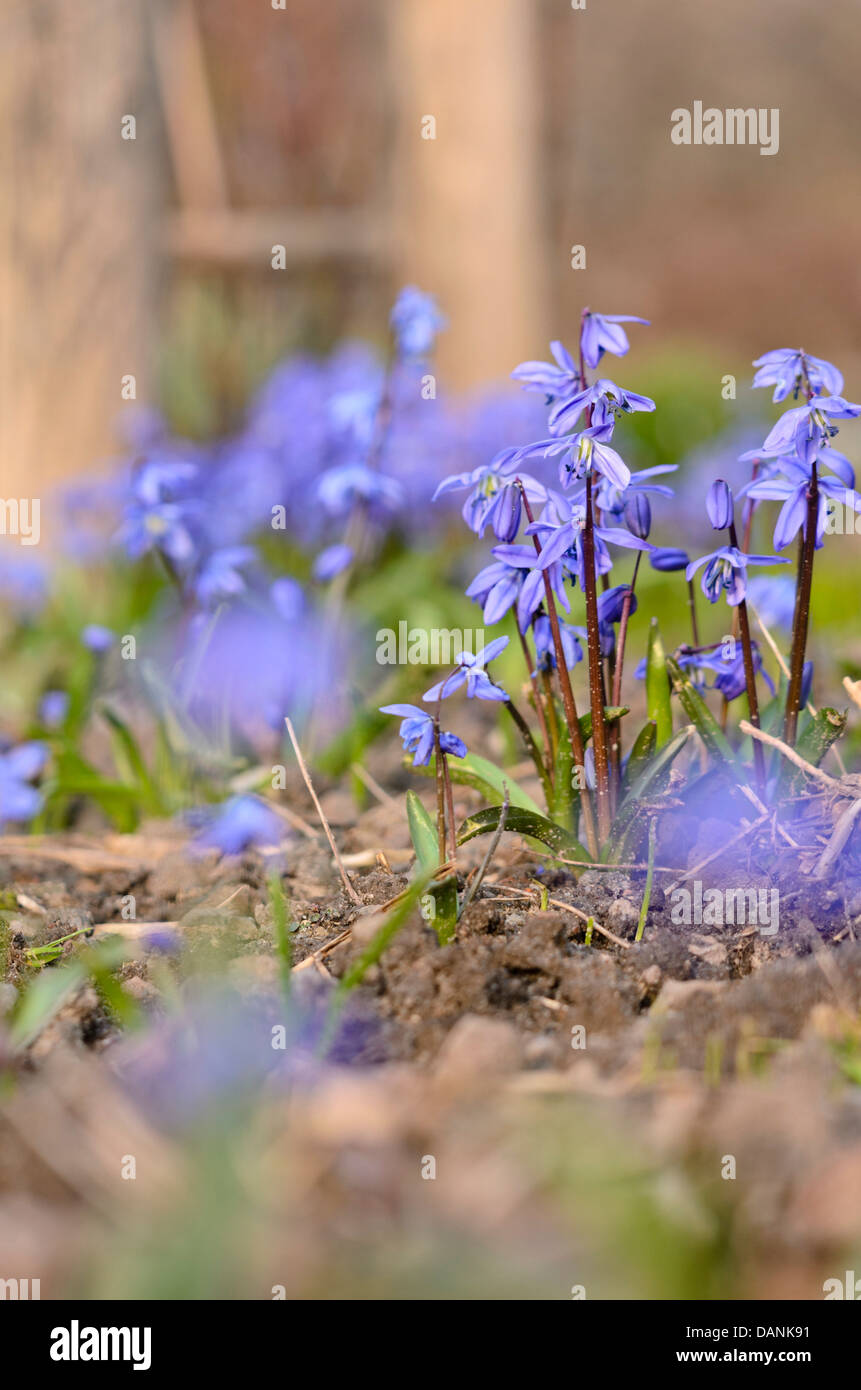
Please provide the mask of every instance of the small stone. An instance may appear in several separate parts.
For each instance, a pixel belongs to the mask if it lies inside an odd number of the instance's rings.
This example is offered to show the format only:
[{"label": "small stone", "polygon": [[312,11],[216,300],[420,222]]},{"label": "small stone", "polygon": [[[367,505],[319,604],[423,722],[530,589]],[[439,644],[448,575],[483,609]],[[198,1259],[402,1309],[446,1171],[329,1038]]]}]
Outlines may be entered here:
[{"label": "small stone", "polygon": [[632,903],[624,898],[617,898],[610,906],[606,915],[606,925],[617,935],[624,936],[637,927],[639,920],[639,909]]},{"label": "small stone", "polygon": [[508,1073],[517,1069],[521,1061],[521,1045],[515,1028],[511,1024],[469,1013],[457,1021],[446,1038],[438,1055],[435,1071],[437,1079],[447,1084],[462,1084]]}]

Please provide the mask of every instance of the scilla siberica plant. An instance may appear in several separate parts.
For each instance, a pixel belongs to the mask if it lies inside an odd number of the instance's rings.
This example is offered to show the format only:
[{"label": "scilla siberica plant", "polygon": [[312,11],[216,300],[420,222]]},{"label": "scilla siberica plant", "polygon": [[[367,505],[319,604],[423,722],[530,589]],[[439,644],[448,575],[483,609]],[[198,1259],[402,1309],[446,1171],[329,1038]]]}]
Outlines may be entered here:
[{"label": "scilla siberica plant", "polygon": [[[425,764],[435,755],[439,791],[437,831],[442,865],[447,820],[453,853],[457,846],[451,810],[451,778],[482,786],[503,806],[472,816],[460,830],[460,840],[505,826],[588,858],[616,860],[635,852],[669,782],[672,763],[695,730],[702,741],[700,779],[717,774],[736,789],[753,777],[758,797],[771,797],[780,786],[781,758],[766,762],[757,680],[772,692],[765,713],[770,730],[782,706],[785,743],[793,744],[813,671],[805,658],[814,552],[824,540],[826,499],[840,495],[861,511],[851,466],[833,444],[838,422],[861,413],[841,396],[842,378],[835,366],[796,350],[771,351],[757,361],[753,386],[774,386],[774,401],[798,400],[770,431],[761,449],[743,457],[753,465],[751,481],[741,489],[742,539],[736,529],[736,499],[725,480],[714,481],[705,499],[706,514],[723,543],[700,557],[652,543],[652,501],[674,496],[658,475],[675,471],[674,464],[633,473],[616,447],[616,429],[623,416],[656,409],[654,401],[599,374],[607,354],[626,357],[630,346],[624,324],[647,320],[583,311],[577,357],[560,342],[551,343],[552,362],[524,361],[512,374],[526,391],[543,394],[548,413],[546,435],[532,444],[499,452],[486,466],[442,480],[434,496],[465,490],[464,520],[475,536],[495,535],[491,557],[466,590],[490,625],[513,617],[525,667],[525,693],[538,727],[534,729],[487,668],[509,639],[493,640],[478,656],[460,655],[455,670],[424,693],[431,710],[423,721],[417,706],[388,706],[385,711],[404,716],[405,745]],[[665,656],[655,620],[651,622],[647,656],[635,673],[645,678],[648,719],[625,754],[622,747],[624,661],[630,620],[637,610],[636,580],[644,553],[657,571],[684,571],[693,641]],[[791,648],[784,689],[776,692],[752,633],[748,602],[751,566],[787,565],[787,556],[750,552],[755,512],[765,500],[780,501],[773,543],[778,553],[799,536]],[[456,735],[440,733],[440,703],[465,686],[467,696],[501,704],[515,720],[542,781],[549,817],[486,761],[472,758]],[[705,645],[700,642],[694,582],[712,606],[724,597],[732,614],[733,635]],[[726,724],[729,703],[745,695],[752,743],[733,737]],[[588,713],[579,711],[571,672],[582,663],[588,686]],[[690,723],[674,735],[671,695],[677,694]],[[634,551],[630,576],[611,581],[623,550]],[[710,689],[722,696],[721,724],[704,698]],[[584,625],[568,622],[580,591]],[[823,756],[834,736],[816,744],[816,760]],[[556,459],[556,473],[530,471]],[[459,758],[457,769],[448,769],[447,751]],[[775,645],[758,612],[756,617],[774,651]]]}]

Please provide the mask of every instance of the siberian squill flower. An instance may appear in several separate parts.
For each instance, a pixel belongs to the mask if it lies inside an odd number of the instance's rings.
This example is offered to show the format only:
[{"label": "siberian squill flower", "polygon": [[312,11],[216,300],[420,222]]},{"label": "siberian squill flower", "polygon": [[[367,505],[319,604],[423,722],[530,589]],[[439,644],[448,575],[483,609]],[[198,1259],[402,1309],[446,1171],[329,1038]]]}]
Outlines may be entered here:
[{"label": "siberian squill flower", "polygon": [[[504,593],[501,589],[496,596],[502,614],[517,599],[517,620],[520,631],[525,632],[546,596],[544,574],[533,546],[525,545],[501,545],[494,548],[492,552],[503,565],[520,574],[517,590],[502,608],[502,603],[514,587],[514,581],[508,579]],[[565,574],[570,574],[567,559],[563,558],[546,568],[552,591],[566,612],[570,612],[570,601],[564,585]],[[486,608],[484,616],[487,622],[499,620],[489,618]]]},{"label": "siberian squill flower", "polygon": [[433,297],[414,286],[408,286],[402,289],[390,313],[390,321],[401,356],[412,359],[428,357],[433,348],[437,334],[447,326],[447,321],[439,309]]},{"label": "siberian squill flower", "polygon": [[326,548],[317,555],[314,561],[312,569],[312,576],[316,582],[328,582],[351,565],[355,554],[351,546],[343,543],[336,543]]},{"label": "siberian squill flower", "polygon": [[631,473],[621,457],[607,442],[612,436],[612,425],[590,426],[577,434],[541,440],[525,446],[516,452],[515,462],[529,458],[567,455],[560,460],[559,477],[563,487],[582,478],[589,470],[607,479],[614,487],[625,489],[631,481]]},{"label": "siberian squill flower", "polygon": [[474,655],[468,652],[462,652],[455,657],[455,669],[449,676],[426,691],[422,698],[429,702],[439,701],[451,695],[465,683],[467,697],[506,703],[510,698],[503,688],[493,682],[485,669],[508,645],[510,639],[506,636],[495,639]]},{"label": "siberian squill flower", "polygon": [[701,582],[702,591],[712,604],[716,602],[722,592],[726,593],[727,601],[730,606],[737,606],[746,597],[747,567],[751,564],[765,564],[790,563],[785,557],[752,555],[743,553],[737,546],[724,546],[691,562],[685,571],[688,582],[702,566],[706,566]]},{"label": "siberian squill flower", "polygon": [[627,527],[633,535],[642,540],[648,540],[651,528],[651,508],[647,496],[643,493],[635,493],[625,507],[624,519]]},{"label": "siberian squill flower", "polygon": [[623,389],[608,378],[598,378],[593,384],[567,400],[558,402],[550,413],[548,424],[554,434],[567,432],[575,428],[584,411],[591,408],[591,425],[614,425],[619,414],[642,411],[651,412],[655,410],[655,402],[648,397]]},{"label": "siberian squill flower", "polygon": [[492,563],[484,567],[466,589],[466,596],[483,605],[483,620],[491,626],[499,621],[516,601],[521,591],[527,572],[535,563],[534,547],[505,545],[497,548],[501,551],[516,553],[512,557],[504,553]]},{"label": "siberian squill flower", "polygon": [[48,749],[38,742],[27,742],[0,753],[0,829],[7,822],[21,822],[30,820],[41,809],[42,799],[41,793],[30,784],[42,769],[47,759]]},{"label": "siberian squill flower", "polygon": [[601,477],[595,490],[595,506],[598,511],[621,519],[630,500],[637,495],[643,493],[650,493],[670,499],[675,495],[673,489],[664,484],[651,481],[658,476],[677,471],[679,465],[658,465],[650,468],[631,473],[629,482],[623,490],[615,486],[605,477]]},{"label": "siberian squill flower", "polygon": [[617,356],[625,356],[629,350],[629,343],[625,332],[619,325],[628,321],[648,325],[649,321],[643,318],[627,315],[604,315],[588,311],[583,317],[581,332],[581,346],[584,362],[592,368],[596,368],[604,352],[608,351]]},{"label": "siberian squill flower", "polygon": [[684,550],[671,547],[654,547],[651,552],[649,558],[652,567],[661,572],[672,572],[686,568],[690,562],[690,558]]},{"label": "siberian squill flower", "polygon": [[116,641],[116,635],[111,629],[99,624],[88,624],[82,629],[80,636],[82,643],[89,650],[98,655],[105,654]]},{"label": "siberian squill flower", "polygon": [[[539,521],[527,529],[529,533],[537,534],[542,540],[542,548],[536,563],[542,571],[568,555],[568,567],[577,575],[581,588],[585,589],[582,535],[586,514],[582,505],[571,506],[566,499],[555,493],[551,505]],[[607,546],[613,544],[628,549],[648,551],[651,547],[648,542],[639,538],[626,529],[593,525],[596,573],[607,573],[613,566]]]},{"label": "siberian squill flower", "polygon": [[[425,710],[410,704],[395,704],[381,707],[381,712],[401,717],[402,721],[399,732],[405,751],[414,754],[413,766],[426,766],[429,762],[434,748],[434,724],[432,716]],[[464,742],[452,733],[440,731],[440,748],[447,754],[462,758],[467,754],[467,748]]]},{"label": "siberian squill flower", "polygon": [[64,723],[69,709],[70,701],[68,693],[61,690],[49,690],[44,693],[40,701],[38,710],[39,720],[46,729],[57,729]]},{"label": "siberian squill flower", "polygon": [[775,576],[758,575],[749,580],[747,594],[748,602],[755,608],[757,616],[769,627],[777,626],[790,630],[793,622],[796,585],[792,577],[783,574]]},{"label": "siberian squill flower", "polygon": [[[521,497],[519,488],[514,478],[521,453],[518,449],[509,448],[501,451],[487,464],[468,472],[448,476],[439,483],[433,495],[432,501],[449,492],[466,488],[471,489],[462,509],[462,515],[468,527],[481,538],[489,523],[499,540],[510,541],[516,535],[520,519]],[[531,503],[542,504],[546,501],[546,489],[535,478],[521,473],[519,478]]]},{"label": "siberian squill flower", "polygon": [[[773,540],[777,550],[783,549],[793,540],[800,530],[806,532],[810,470],[798,463],[782,459],[781,468],[785,476],[781,477],[774,476],[756,480],[746,488],[746,495],[757,500],[776,500],[784,502],[776,521]],[[819,476],[818,481],[818,503],[815,547],[822,548],[828,515],[827,498],[852,507],[857,512],[861,512],[861,496],[851,488],[826,476]]]},{"label": "siberian squill flower", "polygon": [[194,559],[196,550],[190,527],[192,511],[190,504],[178,502],[150,502],[135,499],[125,510],[124,519],[116,538],[124,545],[131,559],[136,559],[153,550],[161,551],[179,571],[187,569]]},{"label": "siberian squill flower", "polygon": [[[551,672],[556,669],[557,661],[550,619],[542,614],[533,623],[533,634],[535,642],[537,664],[533,676],[540,671]],[[583,660],[581,644],[576,631],[566,623],[560,623],[559,627],[565,661],[569,669]]]},{"label": "siberian squill flower", "polygon": [[[629,592],[629,586],[624,584],[601,591],[597,597],[600,653],[602,657],[609,657],[614,654],[616,645],[615,625],[619,623],[621,619],[626,596]],[[628,612],[632,614],[637,611],[638,603],[636,595],[632,593]],[[583,627],[575,629],[584,640],[588,640],[587,628]]]},{"label": "siberian squill flower", "polygon": [[357,502],[363,502],[371,511],[386,515],[398,510],[404,499],[403,489],[398,481],[386,476],[362,463],[349,463],[326,470],[320,478],[316,490],[318,499],[331,515],[340,517],[352,511]]},{"label": "siberian squill flower", "polygon": [[235,546],[213,551],[204,561],[192,585],[196,597],[203,606],[208,607],[243,593],[247,586],[242,570],[254,562],[256,554],[251,546]]},{"label": "siberian squill flower", "polygon": [[530,360],[519,364],[510,375],[528,391],[539,392],[545,396],[547,404],[570,399],[580,388],[581,380],[579,370],[571,355],[560,341],[554,340],[549,347],[557,365],[543,361]]},{"label": "siberian squill flower", "polygon": [[821,453],[828,450],[824,461],[828,466],[828,457],[832,456],[845,466],[852,468],[843,455],[833,449],[829,441],[839,432],[832,421],[853,418],[861,415],[861,405],[848,402],[839,396],[817,396],[805,405],[792,408],[785,412],[770,431],[759,453],[760,457],[777,457],[795,454],[802,463],[809,465],[818,460]]},{"label": "siberian squill flower", "polygon": [[280,817],[259,797],[252,795],[239,795],[231,798],[212,815],[208,815],[205,827],[189,845],[193,853],[214,849],[223,855],[236,855],[253,846],[274,847],[279,846],[284,836],[284,826]]},{"label": "siberian squill flower", "polygon": [[817,395],[828,394],[839,395],[843,388],[843,376],[834,365],[824,360],[809,355],[800,350],[782,349],[767,352],[753,362],[758,369],[752,384],[753,388],[775,386],[773,401],[778,404],[791,393],[796,400],[802,387],[807,386]]}]

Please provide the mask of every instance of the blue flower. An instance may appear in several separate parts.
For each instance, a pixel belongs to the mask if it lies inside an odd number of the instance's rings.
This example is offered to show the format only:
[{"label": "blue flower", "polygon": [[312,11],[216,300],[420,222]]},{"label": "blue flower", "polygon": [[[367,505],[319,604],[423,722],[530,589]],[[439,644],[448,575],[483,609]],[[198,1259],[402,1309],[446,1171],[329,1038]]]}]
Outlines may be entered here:
[{"label": "blue flower", "polygon": [[348,545],[340,543],[329,546],[317,555],[312,568],[313,578],[318,582],[328,582],[352,564],[354,556],[354,550]]},{"label": "blue flower", "polygon": [[590,470],[604,478],[613,486],[624,490],[631,482],[631,473],[619,454],[605,442],[612,436],[612,425],[604,424],[590,427],[576,434],[539,440],[516,451],[515,462],[529,458],[568,455],[560,461],[559,477],[563,486],[580,479]]},{"label": "blue flower", "polygon": [[642,540],[647,540],[651,529],[651,508],[647,496],[643,493],[634,493],[626,505],[625,512],[626,525],[633,535]]},{"label": "blue flower", "polygon": [[690,558],[684,550],[678,548],[664,547],[655,547],[651,552],[649,557],[652,567],[661,572],[672,572],[686,568],[690,562]]},{"label": "blue flower", "polygon": [[137,559],[152,550],[160,550],[178,570],[186,570],[194,559],[196,548],[189,525],[191,510],[188,505],[175,502],[158,502],[134,501],[125,509],[123,522],[116,539],[124,545],[131,559]]},{"label": "blue flower", "polygon": [[[480,538],[489,523],[500,540],[509,541],[516,535],[520,518],[520,492],[512,476],[517,470],[520,451],[510,448],[500,451],[488,464],[466,473],[450,475],[441,481],[434,492],[432,501],[451,491],[472,488],[461,511],[468,527]],[[519,474],[520,479],[531,503],[543,504],[547,497],[546,489],[535,479],[526,474]]]},{"label": "blue flower", "polygon": [[[786,476],[758,478],[746,487],[747,495],[756,500],[778,500],[783,502],[774,530],[774,543],[777,550],[783,549],[793,540],[800,530],[806,533],[806,528],[810,479],[809,470],[802,465],[781,459],[781,469]],[[853,490],[824,476],[818,478],[818,504],[815,548],[822,548],[827,520],[827,501],[829,497],[851,507],[857,512],[861,512],[861,496]]]},{"label": "blue flower", "polygon": [[246,581],[240,570],[255,562],[255,551],[249,546],[225,547],[214,551],[206,558],[193,584],[194,593],[201,605],[210,606],[243,593],[246,588]]},{"label": "blue flower", "polygon": [[650,412],[655,410],[655,402],[648,397],[623,389],[607,378],[599,378],[589,387],[579,392],[569,399],[556,404],[550,414],[548,422],[550,429],[555,433],[564,433],[574,428],[585,409],[592,408],[591,423],[596,426],[614,425],[619,413]]},{"label": "blue flower", "polygon": [[621,519],[630,500],[639,493],[650,493],[667,498],[675,496],[673,488],[652,481],[653,477],[677,471],[679,465],[659,465],[632,473],[626,488],[620,489],[611,484],[605,476],[600,479],[595,494],[595,505],[598,510]]},{"label": "blue flower", "polygon": [[96,654],[102,654],[108,651],[116,639],[115,633],[107,627],[97,624],[89,624],[83,628],[80,635],[83,645]]},{"label": "blue flower", "polygon": [[[543,572],[534,548],[526,545],[501,545],[493,548],[493,553],[502,564],[519,573],[519,579],[506,579],[503,587],[496,591],[496,606],[501,608],[500,616],[517,598],[517,618],[520,631],[525,633],[546,595]],[[567,559],[562,560],[547,567],[551,588],[566,612],[570,611],[570,602],[564,586],[565,573],[569,573]],[[485,610],[485,621],[492,621]]]},{"label": "blue flower", "polygon": [[584,313],[581,331],[581,350],[585,363],[592,368],[596,368],[604,352],[608,351],[617,356],[625,356],[629,350],[629,344],[625,331],[618,326],[622,323],[635,322],[648,325],[649,321],[643,318],[627,315],[604,315],[592,312]]},{"label": "blue flower", "polygon": [[755,608],[757,614],[767,627],[778,626],[790,630],[793,622],[796,588],[794,579],[785,575],[769,576],[759,575],[748,580],[747,595],[749,601]]},{"label": "blue flower", "polygon": [[785,557],[750,555],[742,552],[735,546],[724,546],[690,563],[685,571],[688,582],[702,565],[706,566],[701,582],[702,591],[711,603],[716,602],[723,590],[726,594],[729,606],[737,606],[745,597],[748,564],[761,564],[790,563]]},{"label": "blue flower", "polygon": [[778,404],[791,393],[796,399],[805,382],[814,393],[839,395],[843,388],[843,377],[837,368],[827,361],[805,354],[801,350],[781,349],[767,352],[753,362],[758,369],[752,384],[754,388],[775,385],[773,401]]},{"label": "blue flower", "polygon": [[[540,671],[550,672],[556,669],[557,663],[550,618],[542,614],[534,622],[533,629],[536,651],[537,664],[533,675]],[[566,664],[569,669],[583,660],[581,644],[574,629],[564,623],[560,623],[560,635]]]},{"label": "blue flower", "polygon": [[[716,653],[711,662],[711,668],[716,674],[712,688],[720,692],[727,701],[731,701],[746,691],[746,678],[744,664],[744,655],[741,644],[736,644],[737,648],[735,655],[731,657]],[[761,655],[756,642],[751,641],[751,651],[755,675],[761,673],[772,695],[776,694],[774,685],[767,671],[763,668]]]},{"label": "blue flower", "polygon": [[[576,574],[581,587],[585,590],[585,572],[582,541],[585,513],[582,505],[570,506],[565,498],[554,495],[552,509],[548,507],[547,516],[526,529],[531,533],[545,537],[537,564],[539,569],[546,569],[566,556],[569,570]],[[619,545],[624,548],[646,551],[651,549],[649,543],[636,537],[626,529],[593,525],[596,572],[600,575],[608,572],[613,567],[607,544]],[[551,521],[554,515],[559,520],[555,526]]]},{"label": "blue flower", "polygon": [[[610,657],[614,654],[616,645],[615,625],[621,620],[625,597],[630,592],[630,586],[622,584],[600,592],[597,599],[600,653],[602,657]],[[637,611],[638,603],[636,594],[632,594],[629,611],[632,615]],[[583,638],[589,641],[586,627],[576,629]]]},{"label": "blue flower", "polygon": [[732,524],[734,516],[734,504],[732,492],[727,482],[722,479],[717,479],[710,487],[706,500],[706,508],[712,527],[717,530],[725,530]]},{"label": "blue flower", "polygon": [[360,463],[348,463],[325,471],[317,484],[317,496],[327,511],[334,516],[342,516],[352,511],[357,502],[362,502],[372,510],[384,514],[394,512],[401,506],[404,496],[400,483]]},{"label": "blue flower", "polygon": [[407,358],[425,358],[432,351],[437,334],[446,327],[446,320],[440,311],[433,297],[414,286],[407,286],[400,293],[390,315],[390,321],[401,355]]},{"label": "blue flower", "polygon": [[[413,766],[426,766],[429,762],[434,748],[434,722],[430,713],[410,704],[395,704],[380,708],[381,712],[401,717],[402,721],[399,732],[405,752],[414,753]],[[445,753],[461,758],[467,754],[467,747],[458,737],[449,732],[440,732],[440,747]]]},{"label": "blue flower", "polygon": [[861,415],[861,405],[848,402],[839,396],[816,396],[808,403],[785,412],[770,431],[759,453],[758,457],[779,457],[795,453],[801,462],[808,465],[818,460],[820,454],[829,447],[830,440],[838,432],[833,420],[854,418]]},{"label": "blue flower", "polygon": [[466,596],[482,604],[484,621],[490,625],[497,623],[516,601],[521,591],[526,575],[525,571],[536,563],[534,547],[518,546],[505,546],[493,549],[495,555],[497,550],[517,552],[514,558],[502,553],[497,560],[482,569],[465,591]]},{"label": "blue flower", "polygon": [[39,810],[43,801],[40,792],[29,784],[42,769],[47,759],[48,751],[44,745],[37,742],[27,742],[0,753],[0,828],[7,821],[29,821]]},{"label": "blue flower", "polygon": [[429,689],[422,697],[425,701],[432,702],[447,698],[465,683],[467,697],[506,703],[510,697],[505,691],[491,680],[485,668],[507,647],[510,639],[506,636],[495,639],[476,654],[461,652],[455,659],[455,669],[449,676]]},{"label": "blue flower", "polygon": [[549,345],[557,366],[543,361],[526,361],[518,365],[511,374],[513,379],[521,383],[525,390],[544,394],[548,404],[554,401],[567,400],[579,389],[581,382],[579,370],[571,355],[560,341],[555,340]]},{"label": "blue flower", "polygon": [[195,852],[204,852],[213,848],[223,855],[237,855],[253,846],[264,847],[280,846],[285,830],[282,820],[260,797],[253,795],[234,796],[221,806],[191,843],[190,848]]},{"label": "blue flower", "polygon": [[39,720],[48,729],[57,729],[64,723],[69,707],[69,696],[66,691],[56,690],[49,690],[44,693],[39,704]]}]

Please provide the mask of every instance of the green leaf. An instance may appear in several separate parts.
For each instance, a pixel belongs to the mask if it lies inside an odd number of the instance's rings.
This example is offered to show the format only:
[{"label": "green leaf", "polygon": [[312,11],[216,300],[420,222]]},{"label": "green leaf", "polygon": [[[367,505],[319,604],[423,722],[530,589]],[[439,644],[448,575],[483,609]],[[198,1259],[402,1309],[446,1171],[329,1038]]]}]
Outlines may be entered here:
[{"label": "green leaf", "polygon": [[[512,804],[508,809],[504,831],[520,834],[539,841],[556,854],[566,854],[578,859],[591,860],[591,857],[573,833],[543,816]],[[492,807],[478,812],[464,821],[458,832],[458,844],[462,844],[479,835],[490,833],[497,829],[502,808]]]},{"label": "green leaf", "polygon": [[673,657],[669,655],[666,659],[666,666],[672,681],[673,690],[678,694],[682,707],[702,738],[710,755],[715,758],[733,764],[738,764],[732,748],[714,716],[699,693]]},{"label": "green leaf", "polygon": [[661,793],[666,783],[672,763],[681,751],[694,731],[694,726],[690,725],[681,730],[647,762],[632,783],[615,817],[609,838],[602,853],[602,861],[607,862],[621,862],[631,850],[631,845],[641,838],[645,828],[640,814],[642,802]]},{"label": "green leaf", "polygon": [[[592,719],[591,710],[579,717],[578,721],[584,743],[590,739],[592,734]],[[629,707],[606,706],[603,711],[608,724],[614,722],[629,713]]]},{"label": "green leaf", "polygon": [[655,720],[649,720],[639,732],[631,749],[625,769],[625,781],[626,787],[632,785],[654,755],[656,746],[657,734],[657,726]]},{"label": "green leaf", "polygon": [[[844,733],[847,722],[846,713],[824,706],[806,725],[797,740],[795,749],[801,757],[814,766],[819,766],[829,749]],[[808,781],[806,774],[792,766],[787,759],[781,758],[783,764],[778,789],[778,795],[792,796],[799,793]]]},{"label": "green leaf", "polygon": [[421,903],[422,914],[435,931],[441,946],[449,943],[455,937],[458,914],[458,899],[456,874],[449,874],[444,878],[430,883]]},{"label": "green leaf", "polygon": [[406,794],[407,817],[411,839],[420,871],[424,873],[431,872],[439,866],[439,845],[437,828],[432,817],[411,788]]},{"label": "green leaf", "polygon": [[80,797],[88,798],[97,804],[112,823],[122,832],[133,830],[139,821],[141,809],[141,797],[138,789],[121,782],[112,782],[105,779],[73,749],[65,748],[56,756],[54,775],[44,789],[45,795],[44,814],[49,825],[62,824],[68,800]]},{"label": "green leaf", "polygon": [[124,720],[106,705],[101,705],[100,712],[110,727],[115,759],[119,770],[126,773],[124,780],[139,789],[147,810],[154,815],[162,815],[165,809],[159,794],[147,768],[135,736]]},{"label": "green leaf", "polygon": [[662,747],[672,736],[673,720],[669,685],[665,655],[660,635],[657,619],[651,618],[646,667],[646,686],[647,708],[649,719],[655,722],[657,747]]},{"label": "green leaf", "polygon": [[[462,760],[451,756],[448,760],[449,771],[452,781],[462,785],[467,785],[479,790],[486,799],[494,804],[501,804],[504,797],[504,784],[508,785],[511,804],[541,815],[541,808],[510,776],[488,760],[469,752]],[[435,776],[434,760],[426,768],[414,768],[410,760],[404,763],[412,771],[428,777]]]}]

